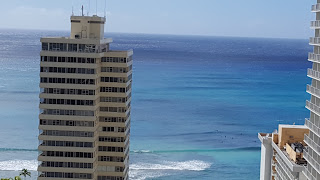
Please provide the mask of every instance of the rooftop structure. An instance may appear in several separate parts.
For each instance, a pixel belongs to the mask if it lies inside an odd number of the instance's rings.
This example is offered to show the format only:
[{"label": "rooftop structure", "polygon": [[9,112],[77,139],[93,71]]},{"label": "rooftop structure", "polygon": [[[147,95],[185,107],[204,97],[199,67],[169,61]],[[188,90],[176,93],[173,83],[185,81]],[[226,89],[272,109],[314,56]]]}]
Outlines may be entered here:
[{"label": "rooftop structure", "polygon": [[268,134],[264,133],[259,133],[258,136],[261,142],[261,157],[260,176],[260,180],[307,180],[305,176],[302,172],[306,164],[304,157],[304,150],[307,148],[305,143],[303,142],[304,138],[304,135],[309,133],[309,129],[305,126],[297,125],[279,125],[279,133],[272,133]]},{"label": "rooftop structure", "polygon": [[40,55],[40,86],[41,90],[40,95],[39,136],[40,144],[38,148],[40,152],[38,159],[39,163],[38,169],[39,175],[38,180],[68,180],[72,179],[79,180],[87,179],[98,180],[128,180],[129,160],[130,115],[131,107],[132,61],[133,50],[123,51],[113,51],[108,48],[113,39],[104,39],[104,30],[105,18],[96,16],[71,16],[71,30],[70,37],[51,37],[41,38],[42,48]]}]

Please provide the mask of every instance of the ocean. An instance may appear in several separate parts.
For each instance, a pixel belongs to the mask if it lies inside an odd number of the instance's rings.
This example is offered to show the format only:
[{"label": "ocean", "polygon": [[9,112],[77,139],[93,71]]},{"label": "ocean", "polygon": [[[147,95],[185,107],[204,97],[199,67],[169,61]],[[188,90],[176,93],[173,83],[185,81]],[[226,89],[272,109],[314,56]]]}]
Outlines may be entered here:
[{"label": "ocean", "polygon": [[[306,77],[307,69],[311,64],[307,59],[308,52],[312,51],[312,47],[308,45],[308,40],[249,38],[161,35],[107,33],[106,37],[112,37],[114,41],[110,49],[134,49],[132,114],[130,154],[130,180],[186,180],[190,179],[213,180],[258,180],[260,171],[260,143],[257,136],[257,132],[272,132],[280,124],[303,124],[309,112],[304,108],[305,102],[309,97],[305,91],[307,83],[312,81]],[[8,30],[0,30],[0,178],[18,175],[18,171],[25,167],[32,171],[32,179],[36,179],[37,173],[38,120],[39,66],[40,37],[50,36],[68,36],[68,32]]]}]

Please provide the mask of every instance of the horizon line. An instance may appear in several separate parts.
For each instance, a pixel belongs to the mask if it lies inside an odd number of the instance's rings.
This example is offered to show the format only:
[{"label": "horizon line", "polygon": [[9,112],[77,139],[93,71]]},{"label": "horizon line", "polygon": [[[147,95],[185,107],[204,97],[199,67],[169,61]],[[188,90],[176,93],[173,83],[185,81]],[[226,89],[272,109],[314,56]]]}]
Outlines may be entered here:
[{"label": "horizon line", "polygon": [[[156,33],[146,33],[128,32],[104,32],[104,34],[108,33],[121,34],[128,34],[147,35],[157,35],[166,36],[164,35],[173,36],[190,36],[209,37],[215,37],[234,38],[247,38],[266,39],[278,39],[297,40],[307,40],[310,38],[299,38],[281,37],[268,37],[250,36],[235,36],[229,35],[231,36],[225,35],[227,36],[219,35],[210,35],[192,34],[176,34],[162,33],[164,34]],[[44,31],[51,32],[55,31],[60,32],[70,32],[69,30],[55,29],[56,30],[42,29],[25,29],[21,28],[21,29],[16,28],[12,28],[0,27],[0,31],[3,30],[9,30],[28,31]]]}]

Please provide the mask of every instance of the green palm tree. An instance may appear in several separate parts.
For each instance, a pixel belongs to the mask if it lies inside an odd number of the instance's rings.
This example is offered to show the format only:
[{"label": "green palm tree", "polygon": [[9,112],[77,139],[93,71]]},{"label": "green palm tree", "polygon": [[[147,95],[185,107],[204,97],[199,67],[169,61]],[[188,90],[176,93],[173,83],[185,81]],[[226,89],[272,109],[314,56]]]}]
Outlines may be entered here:
[{"label": "green palm tree", "polygon": [[13,179],[16,180],[21,180],[21,177],[19,176],[17,176]]},{"label": "green palm tree", "polygon": [[30,172],[26,169],[22,169],[21,173],[20,171],[20,176],[24,176],[24,178],[25,180],[27,176],[31,177],[31,172]]}]

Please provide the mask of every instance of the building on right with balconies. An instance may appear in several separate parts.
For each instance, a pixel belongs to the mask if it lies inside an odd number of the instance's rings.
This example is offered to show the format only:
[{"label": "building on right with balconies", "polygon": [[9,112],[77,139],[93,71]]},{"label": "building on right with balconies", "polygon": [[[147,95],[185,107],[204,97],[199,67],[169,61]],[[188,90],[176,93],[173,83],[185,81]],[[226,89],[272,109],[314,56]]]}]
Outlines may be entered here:
[{"label": "building on right with balconies", "polygon": [[313,46],[313,52],[309,53],[308,57],[308,61],[312,62],[312,68],[308,70],[307,74],[312,80],[310,85],[307,85],[307,91],[311,96],[310,100],[306,100],[306,107],[310,112],[310,118],[305,120],[305,126],[297,126],[279,125],[279,133],[265,134],[267,133],[259,133],[258,136],[261,142],[261,157],[260,180],[275,180],[279,179],[290,180],[320,180],[320,0],[317,0],[317,4],[312,6],[312,12],[316,13],[316,20],[311,22],[311,28],[315,30],[315,37],[310,38],[309,44]]},{"label": "building on right with balconies", "polygon": [[312,78],[311,85],[307,85],[307,91],[311,96],[310,100],[306,102],[306,107],[310,112],[310,118],[305,121],[306,126],[310,129],[309,133],[305,135],[304,140],[308,147],[308,151],[304,151],[304,158],[306,159],[307,163],[303,172],[309,180],[320,180],[320,119],[320,0],[317,0],[317,4],[312,6],[312,12],[316,13],[316,20],[311,22],[311,28],[315,30],[315,37],[310,37],[310,44],[314,47],[312,53],[309,53],[308,60],[312,62],[312,69],[308,69],[308,77]]}]

